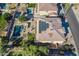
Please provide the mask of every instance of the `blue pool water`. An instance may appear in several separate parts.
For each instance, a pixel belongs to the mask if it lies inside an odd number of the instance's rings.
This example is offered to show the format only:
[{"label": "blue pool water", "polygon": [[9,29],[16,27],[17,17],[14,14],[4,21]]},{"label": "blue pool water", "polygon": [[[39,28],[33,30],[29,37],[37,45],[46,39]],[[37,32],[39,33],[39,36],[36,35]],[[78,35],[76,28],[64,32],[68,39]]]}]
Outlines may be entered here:
[{"label": "blue pool water", "polygon": [[64,56],[76,56],[76,54],[72,52],[64,52]]},{"label": "blue pool water", "polygon": [[20,16],[21,12],[16,11],[14,17],[17,18]]},{"label": "blue pool water", "polygon": [[28,8],[27,10],[27,14],[33,14],[33,8]]},{"label": "blue pool water", "polygon": [[22,26],[18,26],[18,25],[14,27],[13,37],[21,36],[20,35],[20,33],[22,30],[23,29]]},{"label": "blue pool water", "polygon": [[49,24],[43,21],[39,21],[39,32],[45,31],[49,26]]},{"label": "blue pool water", "polygon": [[6,3],[0,3],[0,9],[5,9],[6,5]]},{"label": "blue pool water", "polygon": [[28,14],[26,18],[28,19],[26,20],[31,20],[29,19],[33,18],[33,14]]},{"label": "blue pool water", "polygon": [[65,36],[69,33],[68,26],[69,28],[69,23],[65,21],[67,20],[63,17],[61,17],[61,23],[62,27],[64,27],[65,32]]},{"label": "blue pool water", "polygon": [[27,11],[27,18],[26,16],[27,20],[31,20],[29,19],[33,18],[33,8],[28,8]]}]

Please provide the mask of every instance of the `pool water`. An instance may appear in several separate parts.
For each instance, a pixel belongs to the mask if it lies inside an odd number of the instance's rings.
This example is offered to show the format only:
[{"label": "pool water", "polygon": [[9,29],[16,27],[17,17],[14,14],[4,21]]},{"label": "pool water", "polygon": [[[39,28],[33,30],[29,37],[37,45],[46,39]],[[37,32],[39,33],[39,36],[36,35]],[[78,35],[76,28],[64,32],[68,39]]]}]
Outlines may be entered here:
[{"label": "pool water", "polygon": [[33,14],[28,14],[30,15],[27,15],[26,19],[27,17],[27,20],[29,20],[33,18]]},{"label": "pool water", "polygon": [[61,24],[64,29],[65,33],[65,37],[69,32],[69,28],[68,30],[69,24],[67,21],[66,23],[66,19],[62,17],[61,18]]},{"label": "pool water", "polygon": [[45,31],[49,26],[49,24],[43,21],[39,21],[39,32]]},{"label": "pool water", "polygon": [[33,14],[33,8],[28,8],[27,10],[27,14]]},{"label": "pool water", "polygon": [[6,3],[0,3],[0,9],[5,9],[6,5]]},{"label": "pool water", "polygon": [[76,54],[72,52],[64,52],[64,56],[76,56]]},{"label": "pool water", "polygon": [[16,11],[14,17],[17,18],[20,16],[21,12]]},{"label": "pool water", "polygon": [[23,26],[18,26],[18,25],[14,27],[13,35],[11,36],[16,37],[20,36],[20,34],[23,28],[21,27]]},{"label": "pool water", "polygon": [[29,20],[33,18],[33,8],[28,8],[27,11],[27,18],[26,16],[27,20]]}]

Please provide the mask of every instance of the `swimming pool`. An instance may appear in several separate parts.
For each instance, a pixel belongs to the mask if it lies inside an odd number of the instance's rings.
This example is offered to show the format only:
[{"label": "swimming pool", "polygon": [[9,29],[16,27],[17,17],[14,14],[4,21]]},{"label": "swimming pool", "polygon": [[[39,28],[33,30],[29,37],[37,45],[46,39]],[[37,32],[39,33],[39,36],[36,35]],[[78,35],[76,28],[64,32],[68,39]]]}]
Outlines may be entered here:
[{"label": "swimming pool", "polygon": [[76,54],[72,52],[64,52],[64,56],[76,56]]},{"label": "swimming pool", "polygon": [[16,25],[14,28],[13,34],[12,37],[18,38],[16,37],[20,36],[21,31],[22,33],[23,27],[22,26]]},{"label": "swimming pool", "polygon": [[28,8],[27,11],[27,18],[26,16],[27,20],[29,20],[33,18],[33,8]]},{"label": "swimming pool", "polygon": [[17,18],[20,16],[21,12],[16,11],[14,17]]},{"label": "swimming pool", "polygon": [[0,3],[0,9],[5,9],[6,5],[6,3]]},{"label": "swimming pool", "polygon": [[27,14],[33,14],[33,8],[28,8],[27,10]]},{"label": "swimming pool", "polygon": [[45,31],[49,26],[49,24],[43,21],[39,21],[39,32]]}]

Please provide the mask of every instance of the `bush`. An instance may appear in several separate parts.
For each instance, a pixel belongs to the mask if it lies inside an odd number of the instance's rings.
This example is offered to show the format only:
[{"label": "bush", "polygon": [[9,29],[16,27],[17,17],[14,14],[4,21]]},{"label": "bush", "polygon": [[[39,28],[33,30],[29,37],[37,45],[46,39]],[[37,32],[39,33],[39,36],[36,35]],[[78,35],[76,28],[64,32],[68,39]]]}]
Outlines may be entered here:
[{"label": "bush", "polygon": [[35,34],[31,33],[28,33],[28,41],[33,42],[34,42],[35,38]]},{"label": "bush", "polygon": [[2,37],[1,42],[3,45],[7,45],[9,41],[6,37]]},{"label": "bush", "polygon": [[28,7],[33,8],[37,7],[36,6],[36,4],[34,3],[28,3]]},{"label": "bush", "polygon": [[6,25],[7,25],[7,22],[4,18],[2,14],[0,17],[0,31],[5,29]]},{"label": "bush", "polygon": [[48,55],[48,51],[49,51],[47,47],[43,46],[39,46],[31,44],[25,43],[28,41],[22,40],[21,45],[18,47],[16,48],[18,49],[12,50],[12,53],[11,51],[9,55],[12,56],[41,56]]},{"label": "bush", "polygon": [[26,17],[23,15],[19,17],[19,20],[22,22],[26,21]]},{"label": "bush", "polygon": [[6,12],[6,13],[3,14],[4,18],[4,19],[9,20],[11,19],[9,19],[11,16],[11,14]]},{"label": "bush", "polygon": [[65,9],[66,11],[70,8],[70,4],[69,3],[65,3]]}]

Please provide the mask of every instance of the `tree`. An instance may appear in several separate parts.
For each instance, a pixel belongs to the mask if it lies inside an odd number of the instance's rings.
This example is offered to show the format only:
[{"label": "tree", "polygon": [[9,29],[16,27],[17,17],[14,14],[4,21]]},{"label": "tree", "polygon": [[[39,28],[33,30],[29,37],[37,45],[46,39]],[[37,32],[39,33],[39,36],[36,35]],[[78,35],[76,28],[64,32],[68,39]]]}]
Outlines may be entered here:
[{"label": "tree", "polygon": [[[17,47],[17,49],[12,50],[12,53],[11,51],[9,55],[14,56],[41,56],[48,55],[49,49],[45,46],[40,46],[33,44],[29,44],[27,41],[23,40],[22,41],[20,44],[21,45]],[[19,47],[19,48],[18,49],[18,47]]]},{"label": "tree", "polygon": [[7,21],[4,19],[3,15],[0,15],[0,31],[5,29],[6,25],[7,25]]},{"label": "tree", "polygon": [[36,6],[36,4],[34,3],[28,3],[28,7],[30,7],[35,8]]},{"label": "tree", "polygon": [[2,54],[2,47],[1,38],[0,41],[0,57]]},{"label": "tree", "polygon": [[75,56],[76,54],[75,55],[73,48],[74,50],[74,46],[71,44],[72,45],[66,44],[61,47],[59,49],[61,55],[64,55],[65,52],[73,53],[71,54]]},{"label": "tree", "polygon": [[[39,46],[35,44],[31,44],[34,43],[35,37],[36,36],[32,33],[29,33],[28,36],[28,40],[22,40],[20,43],[20,47],[19,45],[20,48],[17,47],[17,49],[13,50],[12,51],[9,55],[14,56],[41,56],[48,55],[49,49],[45,46]],[[31,42],[31,43],[30,44],[30,42]]]},{"label": "tree", "polygon": [[38,51],[37,53],[38,49],[37,46],[33,45],[30,45],[29,48],[30,53],[31,51],[31,55],[34,55],[32,56],[37,55]]},{"label": "tree", "polygon": [[41,53],[41,55],[48,55],[49,50],[48,49],[47,47],[43,46],[39,46],[39,50]]},{"label": "tree", "polygon": [[19,18],[20,21],[22,22],[26,21],[26,17],[23,15],[22,14]]},{"label": "tree", "polygon": [[7,45],[9,41],[6,37],[2,37],[1,39],[1,43],[4,45]]},{"label": "tree", "polygon": [[3,14],[5,20],[9,21],[10,19],[11,21],[12,15],[9,13],[7,12]]},{"label": "tree", "polygon": [[[26,55],[26,51],[21,49],[20,49],[21,47],[16,49],[16,50],[11,51],[9,54],[10,56],[25,56]],[[17,49],[18,49],[18,50]]]},{"label": "tree", "polygon": [[2,15],[2,11],[0,9],[0,17]]},{"label": "tree", "polygon": [[68,3],[63,4],[65,5],[65,10],[67,11],[70,7],[70,5],[72,4]]},{"label": "tree", "polygon": [[8,39],[5,37],[1,37],[0,42],[0,53],[1,55],[7,51],[5,50],[9,47],[8,44]]},{"label": "tree", "polygon": [[41,56],[48,55],[48,49],[44,46],[39,46],[39,47],[35,45],[31,45],[33,44],[30,45],[25,47],[16,48],[18,49],[12,51],[9,55],[14,56]]},{"label": "tree", "polygon": [[26,42],[28,42],[26,40],[22,40],[20,43],[21,48],[22,47],[26,47],[27,46]]},{"label": "tree", "polygon": [[33,33],[28,33],[28,41],[33,42],[34,42],[35,38],[35,34]]}]

